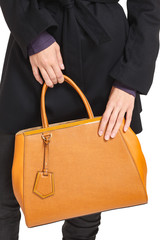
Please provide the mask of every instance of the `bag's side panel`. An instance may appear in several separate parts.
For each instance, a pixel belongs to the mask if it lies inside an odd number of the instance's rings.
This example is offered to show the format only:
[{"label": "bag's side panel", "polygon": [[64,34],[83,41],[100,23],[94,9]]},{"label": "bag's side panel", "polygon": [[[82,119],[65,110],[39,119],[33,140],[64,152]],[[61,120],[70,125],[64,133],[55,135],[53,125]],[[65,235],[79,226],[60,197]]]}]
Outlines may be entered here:
[{"label": "bag's side panel", "polygon": [[132,156],[136,166],[141,178],[142,182],[143,183],[146,194],[147,200],[148,198],[146,190],[146,185],[147,171],[147,167],[145,158],[142,150],[141,145],[137,136],[133,131],[131,128],[128,128],[127,132],[123,132],[124,120],[123,123],[120,128],[120,132],[130,152]]},{"label": "bag's side panel", "polygon": [[23,170],[24,146],[24,135],[22,134],[15,136],[15,140],[14,155],[12,169],[12,182],[14,194],[24,213],[23,196]]}]

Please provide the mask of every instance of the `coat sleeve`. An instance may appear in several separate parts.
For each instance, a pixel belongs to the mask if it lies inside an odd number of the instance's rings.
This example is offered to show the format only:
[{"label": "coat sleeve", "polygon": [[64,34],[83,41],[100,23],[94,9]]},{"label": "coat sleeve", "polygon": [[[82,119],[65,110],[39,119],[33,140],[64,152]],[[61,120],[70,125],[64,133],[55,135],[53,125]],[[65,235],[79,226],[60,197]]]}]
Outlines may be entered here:
[{"label": "coat sleeve", "polygon": [[25,58],[29,57],[28,56],[27,51],[27,47],[29,43],[33,40],[42,32],[50,27],[57,28],[58,24],[57,23],[53,17],[45,7],[40,7],[38,3],[38,0],[0,0],[0,4],[4,17],[9,29],[10,29],[11,33],[19,45]]},{"label": "coat sleeve", "polygon": [[116,79],[124,84],[129,87],[135,90],[140,94],[147,95],[153,81],[153,77],[155,68],[155,65],[159,49],[159,41],[160,19],[160,0],[127,0],[128,20],[128,34],[127,39],[122,56],[118,60],[111,70],[109,75],[114,79]]}]

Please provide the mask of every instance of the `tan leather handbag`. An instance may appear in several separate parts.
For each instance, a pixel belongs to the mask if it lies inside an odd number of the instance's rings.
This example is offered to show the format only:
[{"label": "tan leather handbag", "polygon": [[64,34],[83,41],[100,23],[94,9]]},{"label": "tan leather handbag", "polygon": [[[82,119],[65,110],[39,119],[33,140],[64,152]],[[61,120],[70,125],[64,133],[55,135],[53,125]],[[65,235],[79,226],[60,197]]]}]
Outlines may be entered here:
[{"label": "tan leather handbag", "polygon": [[12,168],[12,183],[15,196],[19,203],[25,217],[25,222],[28,227],[33,227],[71,218],[118,208],[133,206],[147,203],[148,199],[146,187],[147,166],[138,137],[130,127],[124,133],[123,128],[126,119],[124,119],[115,137],[107,141],[98,135],[98,127],[102,116],[94,116],[90,105],[86,98],[78,86],[68,77],[64,75],[65,81],[71,85],[78,93],[83,101],[88,114],[88,118],[74,120],[51,124],[48,124],[45,107],[45,94],[48,86],[44,83],[41,94],[41,110],[42,126],[21,130],[15,134],[15,143],[14,156]]}]

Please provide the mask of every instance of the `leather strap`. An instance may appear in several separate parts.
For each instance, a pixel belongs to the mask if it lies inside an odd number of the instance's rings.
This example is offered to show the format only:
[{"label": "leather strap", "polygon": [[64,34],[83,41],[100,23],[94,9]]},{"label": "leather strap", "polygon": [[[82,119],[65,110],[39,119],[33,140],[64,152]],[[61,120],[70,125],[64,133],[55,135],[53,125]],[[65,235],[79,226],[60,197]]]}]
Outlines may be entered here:
[{"label": "leather strap", "polygon": [[[89,118],[94,118],[93,112],[91,107],[87,99],[81,90],[73,80],[67,76],[63,74],[64,78],[64,80],[72,86],[77,92],[80,96],[86,108]],[[48,121],[46,113],[45,102],[45,95],[48,87],[45,82],[44,82],[41,93],[41,116],[42,124],[43,128],[45,128],[49,127]]]},{"label": "leather strap", "polygon": [[49,145],[52,134],[50,133],[48,134],[43,134],[41,135],[43,140],[44,146],[44,154],[43,169],[43,174],[47,176],[48,174],[48,169],[49,155]]}]

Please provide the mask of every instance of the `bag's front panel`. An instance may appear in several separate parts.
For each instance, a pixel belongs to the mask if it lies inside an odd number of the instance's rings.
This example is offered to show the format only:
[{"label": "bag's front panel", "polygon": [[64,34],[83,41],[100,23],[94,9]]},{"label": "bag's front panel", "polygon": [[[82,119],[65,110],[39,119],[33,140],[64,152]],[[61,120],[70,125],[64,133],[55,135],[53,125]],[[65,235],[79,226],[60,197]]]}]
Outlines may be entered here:
[{"label": "bag's front panel", "polygon": [[101,211],[111,209],[135,205],[142,204],[147,202],[146,195],[142,181],[132,158],[125,143],[121,138],[121,134],[118,132],[115,138],[105,142],[103,137],[98,137],[98,128],[99,122],[88,123],[76,126],[52,131],[52,136],[49,148],[49,162],[48,164],[49,172],[53,172],[54,190],[54,194],[44,199],[33,192],[33,188],[37,172],[42,170],[44,153],[43,142],[40,134],[29,135],[25,137],[25,159],[24,192],[25,210],[26,224],[30,227],[44,224]]}]

